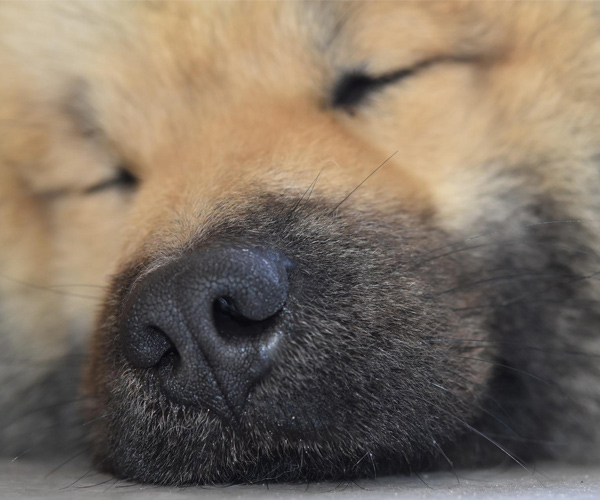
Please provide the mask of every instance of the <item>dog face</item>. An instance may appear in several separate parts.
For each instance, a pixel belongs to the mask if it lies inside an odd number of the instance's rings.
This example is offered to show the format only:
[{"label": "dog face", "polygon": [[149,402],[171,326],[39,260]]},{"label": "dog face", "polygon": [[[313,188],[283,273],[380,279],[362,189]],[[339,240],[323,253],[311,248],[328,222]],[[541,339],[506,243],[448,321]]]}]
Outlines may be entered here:
[{"label": "dog face", "polygon": [[[115,275],[104,296],[85,373],[84,404],[97,462],[116,474],[148,482],[181,483],[337,478],[418,467],[445,458],[442,446],[479,437],[498,420],[490,401],[512,408],[519,429],[546,440],[554,432],[551,417],[543,427],[536,421],[552,407],[563,429],[585,429],[583,442],[595,432],[582,424],[598,414],[594,397],[559,413],[555,392],[542,395],[531,379],[553,369],[548,357],[506,348],[521,335],[564,348],[567,330],[595,323],[570,301],[594,297],[594,287],[549,286],[542,273],[584,272],[594,260],[555,244],[566,239],[594,248],[594,236],[582,227],[527,231],[541,221],[581,217],[592,210],[596,126],[595,28],[586,4],[431,2],[258,2],[130,3],[70,4],[3,7],[3,63],[15,76],[2,83],[3,169],[11,223],[4,238],[27,223],[26,238],[5,250],[8,256],[22,252],[18,277],[45,284],[60,282],[98,283],[108,273]],[[52,332],[85,332],[93,308],[72,297],[40,299],[20,330],[37,339],[40,320],[53,310]],[[572,392],[591,371],[581,362],[570,376],[551,381]],[[562,311],[514,298],[544,293],[564,304]],[[50,340],[57,358],[69,349],[68,336]],[[460,448],[465,461],[484,459],[475,446]],[[508,219],[514,224],[497,241],[481,233],[495,234]],[[16,315],[33,294],[22,292]],[[506,450],[486,434],[491,449]]]}]

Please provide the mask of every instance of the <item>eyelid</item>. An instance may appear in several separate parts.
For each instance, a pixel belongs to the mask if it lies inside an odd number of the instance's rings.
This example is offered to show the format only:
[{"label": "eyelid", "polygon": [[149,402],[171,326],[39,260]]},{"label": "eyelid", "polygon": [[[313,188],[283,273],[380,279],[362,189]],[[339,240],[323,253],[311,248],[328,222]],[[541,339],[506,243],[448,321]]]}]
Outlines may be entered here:
[{"label": "eyelid", "polygon": [[103,190],[115,187],[123,187],[128,188],[133,187],[138,184],[138,179],[128,170],[124,168],[120,168],[116,175],[113,177],[88,188],[84,190],[84,194],[93,194]]},{"label": "eyelid", "polygon": [[333,108],[346,108],[354,106],[360,103],[369,93],[377,91],[384,86],[398,82],[403,79],[411,76],[417,72],[443,60],[442,58],[434,58],[425,60],[410,67],[404,68],[377,76],[373,76],[359,70],[352,71],[348,72],[339,79],[334,89],[333,97],[331,103]]}]

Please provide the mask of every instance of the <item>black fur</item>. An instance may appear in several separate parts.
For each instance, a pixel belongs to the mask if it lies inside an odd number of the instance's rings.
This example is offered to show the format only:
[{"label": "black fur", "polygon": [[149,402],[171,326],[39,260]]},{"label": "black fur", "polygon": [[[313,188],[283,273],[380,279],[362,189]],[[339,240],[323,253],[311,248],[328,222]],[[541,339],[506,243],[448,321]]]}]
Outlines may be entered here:
[{"label": "black fur", "polygon": [[342,215],[332,215],[332,205],[323,201],[313,201],[291,213],[296,200],[266,195],[240,205],[239,212],[220,216],[193,248],[217,242],[255,247],[269,246],[287,255],[296,265],[290,277],[290,297],[283,313],[290,325],[285,346],[270,375],[253,392],[238,427],[227,425],[209,412],[172,404],[160,393],[153,372],[129,367],[120,352],[118,311],[136,274],[117,284],[106,311],[108,319],[101,334],[107,359],[101,373],[117,374],[104,393],[107,417],[96,421],[96,437],[108,446],[97,455],[98,462],[115,473],[147,482],[170,483],[254,482],[271,479],[296,480],[372,475],[381,470],[407,470],[436,453],[438,445],[454,437],[462,420],[469,420],[481,411],[467,402],[467,391],[481,391],[474,380],[488,368],[464,363],[456,356],[464,349],[462,345],[435,342],[436,337],[447,338],[455,334],[457,322],[461,322],[460,334],[481,339],[481,318],[460,319],[451,309],[465,302],[434,293],[437,286],[454,284],[459,265],[421,257],[442,243],[405,216],[344,210]]},{"label": "black fur", "polygon": [[[330,202],[263,194],[241,201],[235,213],[217,205],[214,220],[188,250],[216,243],[276,248],[297,263],[290,279],[290,297],[284,312],[290,325],[286,346],[269,377],[253,391],[239,426],[230,426],[208,411],[173,404],[162,395],[152,371],[133,369],[120,354],[119,310],[137,276],[151,264],[151,260],[119,278],[106,308],[100,337],[105,354],[94,383],[101,417],[92,411],[97,464],[119,475],[147,482],[172,484],[337,479],[458,464],[471,465],[501,460],[517,461],[546,456],[565,457],[594,439],[595,396],[571,390],[575,374],[596,373],[596,359],[578,350],[584,336],[594,333],[581,327],[582,322],[598,324],[593,312],[581,313],[582,281],[565,262],[578,258],[558,244],[570,230],[580,234],[582,227],[538,224],[553,214],[548,203],[525,205],[511,226],[498,227],[477,239],[452,241],[425,222],[391,212],[345,209],[333,213]],[[564,325],[579,329],[563,336]]]}]

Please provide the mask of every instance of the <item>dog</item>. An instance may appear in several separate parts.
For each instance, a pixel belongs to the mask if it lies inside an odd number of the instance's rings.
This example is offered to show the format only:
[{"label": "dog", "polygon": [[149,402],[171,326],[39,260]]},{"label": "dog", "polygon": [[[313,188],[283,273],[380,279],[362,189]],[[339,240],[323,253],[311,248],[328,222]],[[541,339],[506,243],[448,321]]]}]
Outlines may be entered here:
[{"label": "dog", "polygon": [[157,484],[196,484],[353,478],[426,469],[539,460],[594,461],[600,456],[599,289],[600,10],[594,2],[480,2],[461,0],[444,2],[158,2],[5,2],[0,5],[0,288],[2,448],[6,454],[76,449],[89,443],[96,466],[124,478]]}]

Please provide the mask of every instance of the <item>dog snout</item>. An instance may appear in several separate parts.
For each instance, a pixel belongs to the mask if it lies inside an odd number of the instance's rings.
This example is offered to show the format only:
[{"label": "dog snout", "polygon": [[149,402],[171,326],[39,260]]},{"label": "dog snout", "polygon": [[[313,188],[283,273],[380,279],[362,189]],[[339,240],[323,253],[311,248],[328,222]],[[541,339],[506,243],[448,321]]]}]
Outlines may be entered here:
[{"label": "dog snout", "polygon": [[179,258],[161,267],[138,282],[125,306],[122,323],[123,350],[126,358],[134,367],[151,370],[168,398],[175,403],[206,408],[231,421],[237,421],[242,413],[251,390],[270,370],[283,339],[286,320],[284,311],[289,289],[288,276],[292,263],[277,251],[222,247],[202,250]]}]

